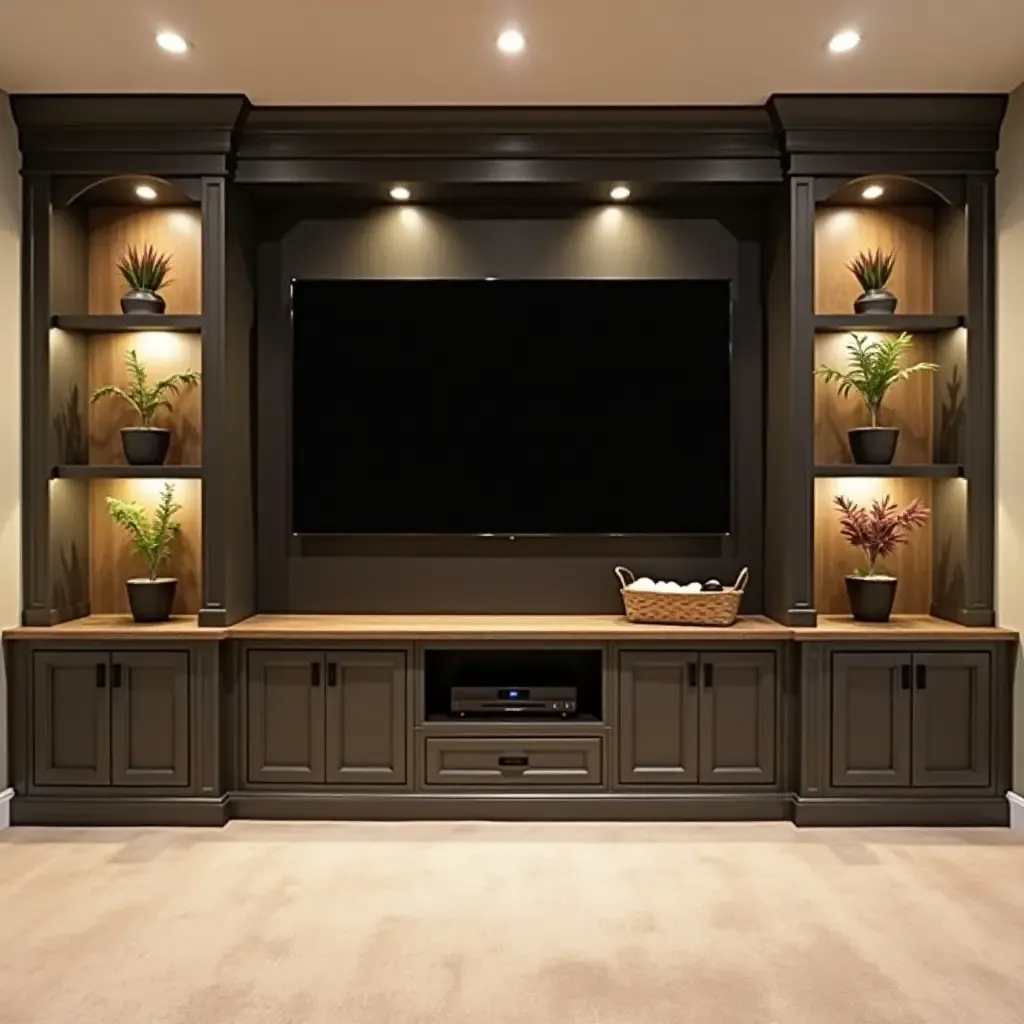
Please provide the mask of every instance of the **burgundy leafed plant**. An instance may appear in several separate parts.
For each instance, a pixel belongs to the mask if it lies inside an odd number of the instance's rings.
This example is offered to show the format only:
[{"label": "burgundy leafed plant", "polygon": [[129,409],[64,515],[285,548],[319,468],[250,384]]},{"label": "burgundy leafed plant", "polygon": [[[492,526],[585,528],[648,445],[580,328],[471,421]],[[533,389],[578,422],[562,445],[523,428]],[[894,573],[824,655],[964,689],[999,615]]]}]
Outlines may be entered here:
[{"label": "burgundy leafed plant", "polygon": [[899,545],[905,544],[910,533],[927,522],[930,512],[917,498],[913,500],[901,511],[888,494],[880,501],[876,499],[869,508],[863,507],[841,495],[834,498],[834,504],[840,513],[840,530],[843,537],[853,546],[861,549],[867,558],[868,569],[855,571],[854,575],[876,576],[876,562],[892,554]]}]

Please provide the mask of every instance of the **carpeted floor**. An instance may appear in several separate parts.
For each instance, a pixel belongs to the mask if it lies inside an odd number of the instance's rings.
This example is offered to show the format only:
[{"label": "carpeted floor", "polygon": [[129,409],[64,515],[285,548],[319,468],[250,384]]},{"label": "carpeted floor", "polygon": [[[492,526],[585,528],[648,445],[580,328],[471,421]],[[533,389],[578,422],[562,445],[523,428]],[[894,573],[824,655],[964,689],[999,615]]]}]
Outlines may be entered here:
[{"label": "carpeted floor", "polygon": [[670,1024],[1019,1024],[1024,1020],[1024,841],[998,830],[796,830],[787,825],[233,824],[224,830],[11,830],[0,835],[0,1023],[5,1024]]}]

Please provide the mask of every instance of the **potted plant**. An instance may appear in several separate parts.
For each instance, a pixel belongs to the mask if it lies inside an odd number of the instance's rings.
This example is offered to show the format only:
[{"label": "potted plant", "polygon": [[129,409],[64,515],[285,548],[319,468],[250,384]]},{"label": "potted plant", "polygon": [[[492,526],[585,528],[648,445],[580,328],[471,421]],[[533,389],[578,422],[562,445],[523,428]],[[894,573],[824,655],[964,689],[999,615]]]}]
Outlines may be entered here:
[{"label": "potted plant", "polygon": [[898,299],[885,288],[895,267],[897,253],[894,249],[885,255],[880,248],[874,251],[860,252],[847,266],[862,288],[862,294],[854,301],[854,311],[858,314],[891,314],[896,310]]},{"label": "potted plant", "polygon": [[164,299],[157,294],[161,288],[170,282],[168,276],[171,266],[171,255],[158,253],[154,246],[148,245],[140,252],[135,246],[129,245],[116,264],[130,290],[120,301],[122,313],[163,314],[166,307]]},{"label": "potted plant", "polygon": [[106,498],[107,509],[112,519],[127,531],[133,549],[144,558],[148,573],[146,577],[133,578],[126,581],[127,594],[133,618],[137,622],[160,622],[170,618],[178,579],[157,576],[157,571],[169,556],[171,541],[181,532],[181,525],[173,518],[182,506],[174,501],[174,486],[168,482],[163,488],[158,506],[151,516],[138,502],[120,500],[110,497]]},{"label": "potted plant", "polygon": [[852,390],[857,392],[867,407],[870,417],[870,426],[855,428],[847,431],[854,463],[872,465],[888,465],[893,461],[899,434],[898,428],[880,427],[877,421],[882,403],[890,387],[918,372],[935,372],[938,365],[925,361],[901,368],[901,361],[913,342],[912,336],[904,332],[896,338],[882,337],[872,341],[865,335],[852,334],[853,341],[847,346],[850,367],[845,372],[824,364],[814,372],[828,383],[837,383],[839,395],[846,398]]},{"label": "potted plant", "polygon": [[910,532],[928,521],[929,510],[916,498],[901,511],[887,494],[881,501],[876,500],[866,509],[841,495],[834,498],[834,505],[840,512],[840,533],[853,546],[862,550],[867,560],[867,567],[847,575],[845,581],[851,612],[855,619],[872,622],[887,622],[891,614],[898,581],[895,577],[878,571],[878,561],[891,555],[899,545],[906,543]]},{"label": "potted plant", "polygon": [[132,465],[162,465],[168,452],[171,436],[171,430],[151,425],[158,408],[173,409],[167,396],[180,394],[181,387],[199,385],[201,373],[189,370],[171,375],[150,385],[146,371],[139,359],[135,349],[130,349],[125,355],[125,364],[130,383],[127,390],[114,385],[106,385],[95,390],[91,397],[92,403],[107,396],[115,396],[126,402],[140,418],[140,426],[122,428],[120,432],[126,461]]}]

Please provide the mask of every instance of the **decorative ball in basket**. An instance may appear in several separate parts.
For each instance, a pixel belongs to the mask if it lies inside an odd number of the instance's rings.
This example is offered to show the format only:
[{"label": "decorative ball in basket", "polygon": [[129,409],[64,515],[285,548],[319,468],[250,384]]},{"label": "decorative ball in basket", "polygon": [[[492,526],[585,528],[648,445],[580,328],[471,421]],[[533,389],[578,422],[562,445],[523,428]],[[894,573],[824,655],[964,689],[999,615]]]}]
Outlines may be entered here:
[{"label": "decorative ball in basket", "polygon": [[637,579],[629,569],[619,566],[614,570],[620,582],[627,621],[637,623],[701,626],[731,626],[736,620],[749,573],[746,567],[741,570],[734,585],[724,587],[717,579],[683,585],[675,582],[655,581],[648,578]]}]

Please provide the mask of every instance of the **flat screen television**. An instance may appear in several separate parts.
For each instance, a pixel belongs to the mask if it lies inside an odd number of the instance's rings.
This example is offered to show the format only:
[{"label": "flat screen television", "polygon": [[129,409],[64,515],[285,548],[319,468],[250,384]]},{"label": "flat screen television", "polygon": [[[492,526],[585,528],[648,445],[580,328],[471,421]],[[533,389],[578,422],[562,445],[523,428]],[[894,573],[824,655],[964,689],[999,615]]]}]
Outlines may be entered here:
[{"label": "flat screen television", "polygon": [[444,280],[301,280],[293,282],[292,530],[297,534],[454,535],[721,535],[729,532],[731,476],[730,407],[731,302],[729,282],[662,279]]}]

